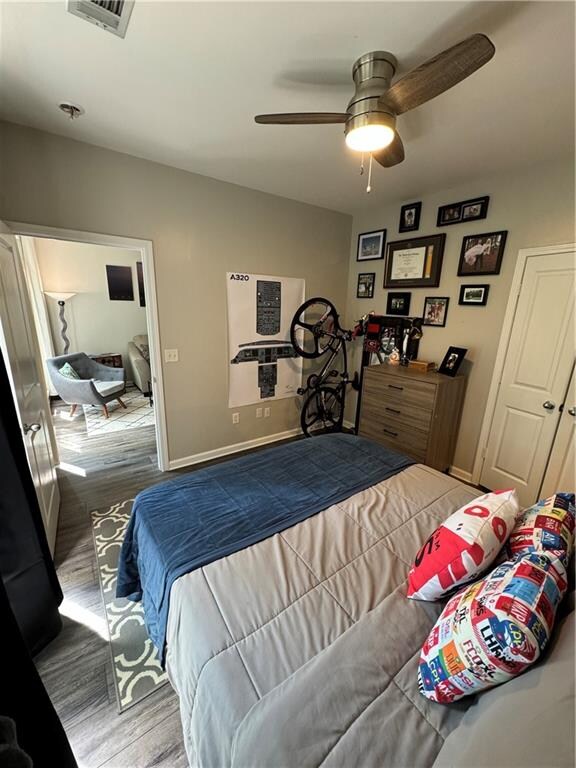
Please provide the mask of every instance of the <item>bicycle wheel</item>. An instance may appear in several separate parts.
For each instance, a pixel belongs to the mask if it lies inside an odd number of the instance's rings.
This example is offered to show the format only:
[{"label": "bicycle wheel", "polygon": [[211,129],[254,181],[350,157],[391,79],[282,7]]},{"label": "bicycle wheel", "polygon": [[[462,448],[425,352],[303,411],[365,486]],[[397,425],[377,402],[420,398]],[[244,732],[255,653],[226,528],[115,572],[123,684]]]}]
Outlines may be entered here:
[{"label": "bicycle wheel", "polygon": [[343,416],[343,401],[341,393],[337,389],[326,386],[320,386],[311,393],[304,403],[301,414],[301,426],[304,433],[307,437],[322,434],[341,431]]},{"label": "bicycle wheel", "polygon": [[335,346],[340,340],[334,336],[341,331],[338,319],[338,314],[334,306],[329,300],[320,297],[316,297],[308,300],[298,309],[292,320],[290,328],[290,340],[298,355],[310,359],[317,358]]}]

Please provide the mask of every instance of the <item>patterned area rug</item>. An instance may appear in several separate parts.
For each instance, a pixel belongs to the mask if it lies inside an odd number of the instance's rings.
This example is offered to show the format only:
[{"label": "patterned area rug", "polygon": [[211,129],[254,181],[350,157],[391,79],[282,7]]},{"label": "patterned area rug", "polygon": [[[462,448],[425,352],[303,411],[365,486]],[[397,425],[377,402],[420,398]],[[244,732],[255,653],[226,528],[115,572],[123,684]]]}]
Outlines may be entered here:
[{"label": "patterned area rug", "polygon": [[92,512],[92,523],[99,577],[110,640],[114,681],[119,711],[124,711],[166,683],[168,679],[159,662],[156,651],[145,629],[142,604],[115,598],[118,557],[132,506],[132,499],[128,499],[105,510]]},{"label": "patterned area rug", "polygon": [[92,436],[106,434],[122,430],[154,425],[155,417],[154,407],[150,405],[149,400],[134,386],[128,386],[125,394],[120,397],[126,406],[125,410],[117,401],[112,401],[108,404],[109,418],[105,418],[102,407],[88,406],[83,406],[88,436]]}]

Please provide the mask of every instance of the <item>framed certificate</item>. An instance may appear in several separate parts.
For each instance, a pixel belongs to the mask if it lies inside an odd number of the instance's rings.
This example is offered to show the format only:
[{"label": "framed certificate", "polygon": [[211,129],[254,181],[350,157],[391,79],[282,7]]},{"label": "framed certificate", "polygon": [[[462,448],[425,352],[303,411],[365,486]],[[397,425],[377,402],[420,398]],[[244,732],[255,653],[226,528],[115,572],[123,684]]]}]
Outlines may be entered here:
[{"label": "framed certificate", "polygon": [[387,249],[384,282],[384,288],[401,287],[437,287],[440,283],[441,272],[445,241],[445,234],[441,234],[401,241],[389,242]]},{"label": "framed certificate", "polygon": [[394,251],[392,261],[390,279],[395,280],[411,280],[420,279],[423,277],[426,259],[426,246],[421,246],[414,248],[399,249]]}]

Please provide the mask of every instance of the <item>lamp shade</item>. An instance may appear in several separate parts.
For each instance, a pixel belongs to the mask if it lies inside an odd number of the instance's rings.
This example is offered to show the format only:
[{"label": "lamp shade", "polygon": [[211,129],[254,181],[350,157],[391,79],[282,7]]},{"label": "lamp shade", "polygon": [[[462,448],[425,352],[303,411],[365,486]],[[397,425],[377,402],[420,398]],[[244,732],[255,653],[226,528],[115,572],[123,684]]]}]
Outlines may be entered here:
[{"label": "lamp shade", "polygon": [[65,301],[71,298],[77,294],[77,292],[64,292],[44,291],[45,295],[46,295],[58,301]]}]

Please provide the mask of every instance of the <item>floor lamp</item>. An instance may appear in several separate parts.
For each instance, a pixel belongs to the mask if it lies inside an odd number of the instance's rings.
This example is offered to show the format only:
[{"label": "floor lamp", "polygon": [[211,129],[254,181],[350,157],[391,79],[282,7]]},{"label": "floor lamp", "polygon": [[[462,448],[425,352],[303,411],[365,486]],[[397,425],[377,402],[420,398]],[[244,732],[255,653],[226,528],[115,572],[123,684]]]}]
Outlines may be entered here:
[{"label": "floor lamp", "polygon": [[60,334],[64,342],[64,348],[63,353],[67,355],[70,345],[70,341],[67,336],[66,333],[68,326],[65,316],[65,302],[77,294],[74,292],[57,292],[45,291],[44,294],[56,300],[60,308],[59,311],[59,318],[61,325]]}]

